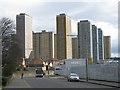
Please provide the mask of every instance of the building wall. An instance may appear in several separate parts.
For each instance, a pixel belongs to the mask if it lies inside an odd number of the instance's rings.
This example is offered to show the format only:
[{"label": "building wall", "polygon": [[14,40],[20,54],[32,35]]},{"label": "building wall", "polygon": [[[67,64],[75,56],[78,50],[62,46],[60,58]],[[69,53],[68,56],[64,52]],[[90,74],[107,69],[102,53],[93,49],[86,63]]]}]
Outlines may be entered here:
[{"label": "building wall", "polygon": [[58,59],[57,58],[57,36],[58,35],[54,34],[54,58]]},{"label": "building wall", "polygon": [[34,55],[35,59],[42,58],[46,60],[51,59],[49,58],[54,58],[54,33],[52,32],[46,32],[44,31],[40,33],[34,33]]},{"label": "building wall", "polygon": [[67,16],[66,17],[66,59],[72,59],[72,37],[68,35],[70,35],[72,34],[71,27],[71,18]]},{"label": "building wall", "polygon": [[111,56],[111,37],[109,36],[104,36],[104,58],[110,58]]},{"label": "building wall", "polygon": [[30,58],[28,57],[32,58],[33,57],[32,53],[33,49],[33,39],[32,26],[32,18],[31,17],[26,15],[25,18],[25,52],[26,58]]},{"label": "building wall", "polygon": [[56,19],[57,25],[57,52],[58,50],[57,54],[57,58],[60,59],[68,59],[72,58],[72,40],[71,36],[68,35],[71,35],[71,21],[70,17],[69,17],[64,14],[59,14],[61,15],[57,15]]},{"label": "building wall", "polygon": [[92,25],[92,35],[93,49],[93,63],[97,63],[97,62],[99,59],[99,53],[98,40],[98,31],[96,26],[94,25]]},{"label": "building wall", "polygon": [[104,43],[103,36],[103,32],[99,27],[98,30],[98,36],[99,48],[99,59],[104,59]]},{"label": "building wall", "polygon": [[77,45],[78,41],[77,40],[79,39],[76,38],[72,38],[72,58],[76,59],[77,57],[78,59],[78,43]]},{"label": "building wall", "polygon": [[92,28],[91,24],[88,20],[85,20],[78,22],[78,57],[81,58],[88,58],[92,60],[93,56],[93,51],[92,47],[93,49],[92,44]]},{"label": "building wall", "polygon": [[40,45],[39,37],[39,33],[33,33],[33,46],[34,54],[34,58],[37,59],[39,58],[40,48],[39,43]]},{"label": "building wall", "polygon": [[[0,75],[2,75],[2,33],[0,33]],[[1,80],[0,82],[1,84]]]},{"label": "building wall", "polygon": [[23,57],[26,58],[33,57],[31,56],[30,56],[33,50],[33,44],[32,29],[32,18],[28,15],[24,13],[20,13],[20,14],[16,16],[16,26],[17,34],[19,45],[21,52],[20,50],[21,56],[22,59]]}]

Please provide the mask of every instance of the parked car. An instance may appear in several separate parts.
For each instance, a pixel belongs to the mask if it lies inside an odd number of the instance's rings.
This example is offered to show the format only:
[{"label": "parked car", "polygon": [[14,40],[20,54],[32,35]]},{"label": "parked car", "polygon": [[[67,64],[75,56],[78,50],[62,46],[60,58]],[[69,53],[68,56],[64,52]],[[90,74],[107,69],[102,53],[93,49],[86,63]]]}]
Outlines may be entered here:
[{"label": "parked car", "polygon": [[80,81],[80,80],[79,76],[75,73],[70,73],[70,75],[69,75],[67,80],[69,81],[67,82],[71,81],[69,82],[74,81]]},{"label": "parked car", "polygon": [[42,69],[36,69],[35,72],[36,72],[35,77],[44,77],[44,73]]}]

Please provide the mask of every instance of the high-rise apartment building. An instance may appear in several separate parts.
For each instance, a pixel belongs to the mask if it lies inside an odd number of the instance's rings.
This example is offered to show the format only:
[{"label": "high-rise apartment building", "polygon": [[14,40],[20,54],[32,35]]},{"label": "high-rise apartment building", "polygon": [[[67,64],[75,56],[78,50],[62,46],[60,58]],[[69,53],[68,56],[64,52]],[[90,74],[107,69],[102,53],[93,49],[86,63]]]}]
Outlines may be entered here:
[{"label": "high-rise apartment building", "polygon": [[92,44],[93,46],[92,41],[92,26],[90,22],[91,21],[85,20],[78,22],[78,57],[81,58],[87,58],[92,61],[93,61],[93,49],[91,48],[93,48]]},{"label": "high-rise apartment building", "polygon": [[20,13],[20,14],[16,16],[16,26],[17,34],[19,45],[20,50],[21,50],[20,52],[21,56],[20,54],[21,58],[32,58],[33,56],[33,44],[32,29],[32,17],[24,13]]},{"label": "high-rise apartment building", "polygon": [[98,27],[98,38],[99,50],[99,60],[103,60],[104,58],[104,45],[103,36],[103,32],[100,27],[99,29]]},{"label": "high-rise apartment building", "polygon": [[111,56],[111,37],[109,36],[104,36],[104,58],[107,59],[105,58],[110,58]]},{"label": "high-rise apartment building", "polygon": [[54,34],[54,58],[57,59],[57,36],[58,35]]},{"label": "high-rise apartment building", "polygon": [[95,63],[96,64],[99,59],[99,53],[98,40],[98,31],[97,26],[93,25],[92,26],[92,35],[93,49],[93,63]]},{"label": "high-rise apartment building", "polygon": [[[0,66],[2,66],[2,34],[0,31]],[[0,69],[2,72],[2,67]],[[1,71],[0,74],[1,76]]]},{"label": "high-rise apartment building", "polygon": [[77,59],[78,57],[78,41],[77,40],[79,39],[75,38],[72,38],[72,57],[73,59]]},{"label": "high-rise apartment building", "polygon": [[72,59],[72,37],[70,36],[72,32],[71,31],[71,18],[64,14],[59,14],[61,15],[57,15],[56,20],[56,25],[57,29],[56,27],[57,31],[57,58],[60,59]]},{"label": "high-rise apartment building", "polygon": [[41,58],[45,60],[47,60],[53,58],[54,58],[54,33],[52,32],[48,32],[45,30],[41,31],[43,32],[38,33],[34,33],[33,36],[33,41],[34,55],[35,59],[37,59]]}]

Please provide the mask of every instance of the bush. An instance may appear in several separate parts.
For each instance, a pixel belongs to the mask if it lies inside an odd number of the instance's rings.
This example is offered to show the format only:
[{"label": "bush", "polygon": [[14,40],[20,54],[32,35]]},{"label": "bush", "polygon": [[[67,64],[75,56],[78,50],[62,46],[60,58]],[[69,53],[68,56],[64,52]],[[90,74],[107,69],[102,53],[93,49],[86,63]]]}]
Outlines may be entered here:
[{"label": "bush", "polygon": [[3,72],[2,71],[2,76],[7,77],[11,76],[13,73],[13,72],[17,71],[15,69],[15,65],[11,63],[9,63],[5,65],[2,70]]},{"label": "bush", "polygon": [[11,63],[7,63],[2,69],[2,86],[6,86],[14,72],[16,71],[15,66],[15,64]]},{"label": "bush", "polygon": [[17,67],[16,69],[17,71],[21,71],[22,67]]},{"label": "bush", "polygon": [[6,86],[9,81],[11,77],[11,76],[7,77],[2,77],[2,86]]}]

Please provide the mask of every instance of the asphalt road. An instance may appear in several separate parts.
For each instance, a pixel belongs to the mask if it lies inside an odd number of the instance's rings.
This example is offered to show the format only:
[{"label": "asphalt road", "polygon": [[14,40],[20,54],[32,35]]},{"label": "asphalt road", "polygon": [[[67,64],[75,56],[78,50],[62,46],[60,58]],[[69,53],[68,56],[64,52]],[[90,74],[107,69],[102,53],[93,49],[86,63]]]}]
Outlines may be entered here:
[{"label": "asphalt road", "polygon": [[67,80],[55,78],[46,77],[42,78],[30,77],[24,77],[24,78],[27,82],[32,88],[112,88],[112,87],[100,85],[92,84],[93,83],[79,82],[67,82]]}]

